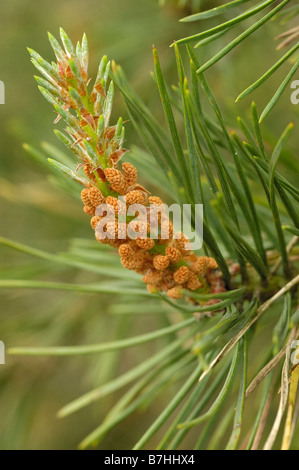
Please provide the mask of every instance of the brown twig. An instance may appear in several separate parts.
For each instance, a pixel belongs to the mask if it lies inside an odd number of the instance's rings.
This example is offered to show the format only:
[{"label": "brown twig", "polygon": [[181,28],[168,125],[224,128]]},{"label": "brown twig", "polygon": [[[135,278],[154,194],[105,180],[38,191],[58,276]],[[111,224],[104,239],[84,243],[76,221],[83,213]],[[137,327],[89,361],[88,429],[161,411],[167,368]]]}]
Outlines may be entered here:
[{"label": "brown twig", "polygon": [[286,350],[289,346],[298,336],[298,332],[296,326],[291,331],[288,343],[286,344],[276,356],[272,358],[256,376],[247,388],[245,398],[248,398],[254,390],[263,380],[279,363],[286,354]]},{"label": "brown twig", "polygon": [[288,374],[290,358],[290,353],[292,345],[291,343],[288,343],[286,350],[284,366],[283,366],[281,378],[281,394],[280,401],[276,417],[270,433],[262,450],[271,450],[275,442],[282,420],[287,404],[289,387],[288,380]]},{"label": "brown twig", "polygon": [[208,375],[211,370],[215,367],[228,352],[232,350],[237,343],[248,330],[263,314],[267,309],[273,305],[273,303],[291,289],[297,284],[299,283],[299,275],[298,275],[290,281],[281,289],[273,296],[260,306],[257,310],[256,316],[250,321],[248,323],[237,335],[228,342],[216,357],[210,364],[200,377],[199,382],[203,380],[204,377]]}]

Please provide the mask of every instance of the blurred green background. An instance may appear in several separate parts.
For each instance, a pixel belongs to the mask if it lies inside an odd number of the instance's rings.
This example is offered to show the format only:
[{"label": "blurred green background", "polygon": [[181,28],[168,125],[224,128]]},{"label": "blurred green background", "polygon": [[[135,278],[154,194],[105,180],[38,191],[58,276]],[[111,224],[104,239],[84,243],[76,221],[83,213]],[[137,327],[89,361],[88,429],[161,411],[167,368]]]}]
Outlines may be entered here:
[{"label": "blurred green background", "polygon": [[[0,106],[1,127],[0,132],[0,236],[55,253],[66,251],[72,238],[92,239],[93,235],[79,202],[51,183],[47,171],[30,158],[21,145],[25,142],[38,148],[41,142],[48,142],[60,146],[52,132],[54,116],[49,105],[40,95],[33,78],[34,72],[26,47],[31,47],[50,60],[53,56],[46,34],[48,30],[58,37],[59,26],[63,27],[75,43],[86,32],[89,40],[92,78],[103,53],[121,64],[133,87],[164,125],[158,94],[151,75],[153,69],[151,49],[153,42],[158,48],[163,69],[171,85],[177,83],[176,68],[173,51],[169,46],[173,40],[198,32],[201,25],[178,23],[179,18],[192,11],[178,8],[176,2],[168,2],[162,7],[157,0],[122,0],[48,1],[12,0],[1,5],[0,79],[6,84],[6,104]],[[5,366],[0,366],[0,449],[73,449],[84,436],[97,426],[119,393],[100,402],[65,420],[57,420],[56,413],[61,407],[82,393],[114,377],[137,361],[131,351],[117,355],[112,353],[90,358],[15,358],[7,356]],[[36,345],[90,344],[143,333],[162,324],[153,316],[147,315],[141,318],[113,314],[114,307],[123,300],[113,297],[62,292],[19,290],[1,290],[0,338],[8,347],[20,345]],[[280,56],[275,50],[274,37],[285,29],[278,23],[267,26],[206,74],[221,104],[228,121],[233,129],[238,113],[249,116],[250,99],[235,105],[234,100],[239,93],[266,70]],[[98,280],[97,276],[76,270],[62,268],[0,246],[1,278],[36,279],[81,283]],[[100,448],[121,449],[130,448],[151,418],[169,398],[166,394],[156,406],[147,410],[140,423],[137,416],[128,420],[109,435]],[[279,135],[288,122],[298,119],[299,106],[291,105],[290,94],[287,90],[263,128],[270,144]],[[253,96],[261,111],[288,70],[287,64],[267,85]],[[127,147],[143,144],[128,122],[127,127]],[[200,60],[206,59],[222,47],[221,39],[200,52]],[[115,116],[127,117],[118,93],[114,108]],[[157,343],[143,350],[144,358],[156,350]],[[292,175],[292,162],[288,160],[282,171]],[[290,147],[296,148],[298,138],[295,134]]]}]

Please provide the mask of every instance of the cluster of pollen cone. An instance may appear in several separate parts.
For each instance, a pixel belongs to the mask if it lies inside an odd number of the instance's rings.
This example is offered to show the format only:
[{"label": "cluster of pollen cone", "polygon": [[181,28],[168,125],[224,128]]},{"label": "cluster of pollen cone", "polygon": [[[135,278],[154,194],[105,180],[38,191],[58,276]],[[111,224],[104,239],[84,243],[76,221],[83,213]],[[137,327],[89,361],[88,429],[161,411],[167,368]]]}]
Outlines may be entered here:
[{"label": "cluster of pollen cone", "polygon": [[[151,196],[147,190],[137,183],[137,169],[131,163],[122,163],[120,171],[120,161],[126,151],[123,147],[125,132],[122,118],[113,126],[109,125],[112,110],[114,91],[113,81],[109,81],[110,73],[110,64],[106,56],[102,58],[93,86],[88,75],[89,54],[86,34],[76,47],[62,28],[60,34],[63,47],[50,33],[49,39],[58,63],[45,61],[35,50],[29,49],[33,64],[45,78],[36,77],[41,93],[54,107],[57,122],[61,119],[66,123],[65,132],[55,131],[58,138],[75,154],[77,160],[76,169],[69,168],[51,159],[50,163],[77,182],[84,186],[82,197],[85,212],[91,216],[91,224],[99,243],[109,244],[118,249],[122,265],[127,269],[140,273],[150,292],[166,292],[170,298],[177,299],[185,296],[185,290],[209,293],[219,293],[226,290],[215,260],[209,257],[198,257],[191,251],[187,238],[182,234],[174,234],[173,226],[163,208],[163,202],[159,197]],[[123,216],[127,208],[136,204],[145,209],[146,218],[132,226],[134,217]],[[99,210],[103,205],[113,209],[114,214],[110,221],[107,212]],[[147,214],[152,217],[152,208],[156,208],[156,218],[148,220]],[[219,302],[213,298],[210,303]],[[155,236],[151,233],[154,228]]]},{"label": "cluster of pollen cone", "polygon": [[[80,195],[85,206],[83,211],[92,216],[91,225],[99,242],[110,245],[118,249],[122,265],[127,269],[133,270],[142,275],[149,291],[153,293],[166,291],[168,296],[174,299],[182,298],[184,290],[195,291],[202,290],[214,293],[224,292],[225,288],[216,261],[209,257],[198,257],[189,249],[190,241],[181,233],[174,233],[172,224],[164,210],[163,201],[158,197],[152,196],[142,187],[137,184],[137,170],[131,163],[122,163],[122,171],[116,168],[108,168],[103,171],[110,191],[114,194],[105,198],[101,191],[94,186],[84,189]],[[149,219],[136,224],[136,237],[132,231],[132,221],[118,223],[118,214],[125,213],[127,208],[135,204],[145,206]],[[106,212],[97,210],[102,206],[112,208],[116,218],[111,217],[111,224]],[[153,228],[156,234],[156,238],[150,238]],[[90,176],[88,166],[84,171]],[[104,219],[105,225],[100,223]],[[95,178],[91,178],[95,184]],[[99,211],[102,215],[97,215]],[[100,225],[101,230],[97,230]]]}]

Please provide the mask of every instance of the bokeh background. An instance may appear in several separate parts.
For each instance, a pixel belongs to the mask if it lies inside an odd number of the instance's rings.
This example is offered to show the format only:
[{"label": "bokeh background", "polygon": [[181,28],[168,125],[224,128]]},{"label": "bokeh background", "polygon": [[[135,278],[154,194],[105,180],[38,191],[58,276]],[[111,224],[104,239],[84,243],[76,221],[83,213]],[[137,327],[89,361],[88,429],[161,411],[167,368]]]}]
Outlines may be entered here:
[{"label": "bokeh background", "polygon": [[[176,68],[173,50],[168,47],[173,40],[197,32],[202,25],[178,23],[179,18],[192,11],[189,7],[179,8],[176,1],[167,1],[161,6],[157,0],[75,0],[62,2],[55,0],[12,0],[1,4],[0,78],[6,85],[6,104],[0,106],[0,236],[54,253],[67,251],[72,239],[92,238],[92,233],[79,201],[53,184],[46,169],[26,153],[22,144],[27,143],[51,156],[51,145],[60,145],[53,133],[53,114],[51,108],[38,91],[33,76],[36,72],[31,64],[26,47],[32,47],[48,60],[53,57],[46,33],[50,31],[57,37],[61,25],[75,42],[86,32],[89,40],[91,63],[91,77],[95,75],[98,63],[103,54],[121,64],[130,82],[158,119],[164,124],[158,93],[152,77],[152,43],[158,48],[163,69],[170,84],[177,84]],[[112,353],[93,357],[71,358],[23,358],[6,356],[6,366],[0,366],[0,449],[74,449],[80,440],[100,423],[106,411],[121,393],[116,394],[64,420],[58,420],[55,415],[60,408],[71,400],[126,370],[135,362],[134,351],[116,355]],[[61,292],[1,289],[0,306],[0,338],[7,346],[34,345],[90,344],[143,333],[162,324],[150,312],[140,320],[137,315],[119,315],[117,308],[124,301],[117,297]],[[233,129],[238,114],[249,117],[250,99],[236,105],[234,101],[238,94],[266,70],[280,56],[275,50],[274,36],[284,31],[284,25],[270,23],[208,72],[207,76],[220,102],[225,116]],[[0,246],[0,278],[37,279],[81,283],[99,280],[95,275],[61,267]],[[129,449],[155,413],[170,399],[166,393],[156,405],[131,418],[111,432],[101,444],[102,449]],[[299,108],[290,103],[290,91],[288,89],[263,127],[270,145],[290,120],[298,121]],[[255,93],[254,98],[261,111],[290,67],[286,65],[263,89]],[[127,147],[144,145],[128,122],[127,127]],[[222,46],[221,39],[199,53],[202,60],[206,59]],[[292,159],[287,159],[281,171],[296,181]],[[115,116],[127,117],[120,97],[117,93],[114,109]],[[158,342],[141,352],[145,357],[157,350]],[[290,144],[295,152],[298,142],[296,134]]]}]

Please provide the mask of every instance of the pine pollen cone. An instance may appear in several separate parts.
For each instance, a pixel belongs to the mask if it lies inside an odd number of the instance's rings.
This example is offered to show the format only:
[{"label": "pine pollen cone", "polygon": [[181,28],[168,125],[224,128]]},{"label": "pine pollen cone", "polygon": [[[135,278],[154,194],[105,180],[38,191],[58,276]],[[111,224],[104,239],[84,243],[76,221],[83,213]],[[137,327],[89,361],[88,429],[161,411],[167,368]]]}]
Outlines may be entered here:
[{"label": "pine pollen cone", "polygon": [[132,255],[133,256],[121,257],[121,262],[124,267],[130,270],[136,270],[140,271],[144,265],[146,261],[145,253],[139,252],[137,252]]},{"label": "pine pollen cone", "polygon": [[92,188],[85,188],[81,193],[81,199],[84,204],[88,207],[92,207],[95,208],[104,203],[105,199],[103,195],[100,190],[94,187],[90,187]]},{"label": "pine pollen cone", "polygon": [[190,268],[192,272],[199,275],[200,276],[204,276],[208,270],[214,270],[218,268],[218,264],[217,263],[213,258],[209,257],[200,257],[192,264]]},{"label": "pine pollen cone", "polygon": [[152,205],[162,205],[164,204],[161,198],[156,196],[150,196],[148,200],[149,204]]},{"label": "pine pollen cone", "polygon": [[171,264],[176,264],[182,259],[182,255],[180,251],[176,248],[172,246],[167,246],[165,252],[165,254],[168,258]]},{"label": "pine pollen cone", "polygon": [[174,280],[177,284],[181,284],[181,285],[187,282],[189,278],[189,274],[190,272],[188,267],[186,266],[182,266],[177,270],[176,270],[173,276]]},{"label": "pine pollen cone", "polygon": [[137,183],[138,173],[136,168],[131,164],[127,162],[124,162],[122,165],[123,174],[125,179],[126,188],[128,188],[135,185]]},{"label": "pine pollen cone", "polygon": [[153,259],[153,264],[156,270],[157,269],[159,271],[163,271],[167,269],[169,265],[169,260],[167,256],[161,255],[155,255]]},{"label": "pine pollen cone", "polygon": [[104,172],[105,176],[111,187],[113,191],[114,191],[122,195],[125,193],[126,183],[125,178],[121,172],[117,169],[112,168],[108,168],[104,170]]},{"label": "pine pollen cone", "polygon": [[105,203],[108,205],[112,206],[112,207],[114,211],[115,215],[119,215],[118,214],[124,206],[117,198],[112,196],[108,196],[106,199]]},{"label": "pine pollen cone", "polygon": [[88,188],[84,188],[81,193],[81,199],[85,206],[86,205],[90,205],[89,194],[89,190]]},{"label": "pine pollen cone", "polygon": [[97,207],[105,202],[105,199],[101,191],[96,188],[92,187],[94,188],[90,188],[89,191],[88,197],[92,206]]},{"label": "pine pollen cone", "polygon": [[120,246],[119,249],[119,255],[123,258],[129,258],[134,256],[138,250],[138,248],[133,240],[128,243],[125,243]]},{"label": "pine pollen cone", "polygon": [[191,271],[200,276],[204,276],[208,268],[208,265],[206,257],[200,257],[190,266]]},{"label": "pine pollen cone", "polygon": [[202,287],[202,284],[198,278],[196,274],[190,271],[189,274],[189,276],[187,284],[187,289],[188,289],[193,291],[198,289]]},{"label": "pine pollen cone", "polygon": [[147,238],[137,238],[136,241],[137,246],[142,249],[146,250],[150,250],[155,246],[155,242],[153,239]]},{"label": "pine pollen cone", "polygon": [[186,254],[190,252],[191,250],[191,245],[189,239],[182,233],[176,233],[174,239],[175,237],[175,246],[184,254]]},{"label": "pine pollen cone", "polygon": [[146,197],[144,193],[142,191],[138,190],[132,190],[127,193],[125,197],[126,197],[126,202],[127,206],[132,206],[130,205],[136,204],[145,205],[146,203]]}]

